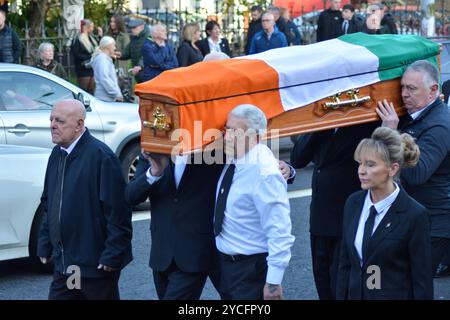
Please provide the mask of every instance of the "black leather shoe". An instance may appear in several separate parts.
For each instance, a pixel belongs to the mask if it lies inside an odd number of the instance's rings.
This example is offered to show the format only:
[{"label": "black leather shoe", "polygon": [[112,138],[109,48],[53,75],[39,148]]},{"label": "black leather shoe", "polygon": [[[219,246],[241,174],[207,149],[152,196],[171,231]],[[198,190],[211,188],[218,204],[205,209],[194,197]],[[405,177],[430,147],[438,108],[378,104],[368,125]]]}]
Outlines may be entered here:
[{"label": "black leather shoe", "polygon": [[442,264],[439,264],[435,271],[434,278],[438,278],[450,276],[450,267],[446,265]]}]

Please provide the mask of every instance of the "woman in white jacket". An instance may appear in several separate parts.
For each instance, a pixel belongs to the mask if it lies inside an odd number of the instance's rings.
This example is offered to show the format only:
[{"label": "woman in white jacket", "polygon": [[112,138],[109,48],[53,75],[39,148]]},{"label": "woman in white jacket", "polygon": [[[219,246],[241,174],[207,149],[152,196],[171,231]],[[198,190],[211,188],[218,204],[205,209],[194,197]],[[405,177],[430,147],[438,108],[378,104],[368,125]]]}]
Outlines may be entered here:
[{"label": "woman in white jacket", "polygon": [[114,65],[112,59],[115,55],[116,46],[115,41],[112,37],[106,36],[101,39],[98,47],[94,53],[91,64],[94,72],[94,77],[96,85],[95,92],[95,97],[104,101],[123,101],[123,97],[118,84],[118,81]]}]

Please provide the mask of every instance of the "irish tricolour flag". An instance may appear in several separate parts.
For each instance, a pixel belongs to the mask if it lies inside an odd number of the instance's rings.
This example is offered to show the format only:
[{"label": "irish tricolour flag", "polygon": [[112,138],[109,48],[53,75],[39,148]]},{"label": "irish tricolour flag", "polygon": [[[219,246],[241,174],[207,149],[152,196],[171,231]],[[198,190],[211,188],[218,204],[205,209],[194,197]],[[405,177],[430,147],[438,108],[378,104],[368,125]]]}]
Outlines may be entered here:
[{"label": "irish tricolour flag", "polygon": [[420,36],[400,35],[370,35],[359,33],[343,36],[339,38],[310,45],[275,49],[258,54],[220,61],[201,62],[189,67],[176,69],[164,72],[154,79],[136,86],[137,95],[151,94],[164,96],[179,104],[180,127],[192,130],[194,121],[202,120],[203,129],[223,127],[229,111],[239,104],[250,103],[260,107],[269,119],[289,110],[302,107],[339,92],[354,88],[358,88],[385,80],[401,77],[406,66],[419,59],[426,59],[436,64],[439,51],[439,45]]}]

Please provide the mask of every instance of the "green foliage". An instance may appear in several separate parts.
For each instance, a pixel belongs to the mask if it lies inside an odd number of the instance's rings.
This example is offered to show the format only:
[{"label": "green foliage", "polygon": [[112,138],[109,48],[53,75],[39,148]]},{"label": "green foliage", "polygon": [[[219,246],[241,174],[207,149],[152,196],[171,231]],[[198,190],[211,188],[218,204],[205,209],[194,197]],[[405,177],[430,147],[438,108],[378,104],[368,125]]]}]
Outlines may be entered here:
[{"label": "green foliage", "polygon": [[20,8],[18,8],[22,11],[22,15],[17,12],[13,13],[9,12],[7,16],[7,20],[15,30],[19,37],[24,37],[25,35],[25,28],[26,22],[28,19],[29,14],[30,10],[30,5],[28,2],[24,2]]},{"label": "green foliage", "polygon": [[[85,18],[93,20],[96,25],[104,27],[107,26],[108,19],[111,15],[110,10],[111,1],[105,0],[85,0],[84,10]],[[29,18],[31,9],[31,1],[23,1],[17,13],[8,13],[8,20],[18,33],[20,37],[25,37],[25,25]],[[45,23],[46,29],[46,35],[49,37],[57,36],[57,32],[58,22],[61,18],[61,13],[60,0],[50,0],[49,2],[50,6],[47,12]],[[121,8],[128,1],[118,1],[116,0],[113,6]]]},{"label": "green foliage", "polygon": [[96,26],[101,26],[105,30],[106,26],[107,28],[108,21],[111,15],[108,5],[111,1],[101,0],[86,0],[84,6],[84,14],[85,18],[92,20]]}]

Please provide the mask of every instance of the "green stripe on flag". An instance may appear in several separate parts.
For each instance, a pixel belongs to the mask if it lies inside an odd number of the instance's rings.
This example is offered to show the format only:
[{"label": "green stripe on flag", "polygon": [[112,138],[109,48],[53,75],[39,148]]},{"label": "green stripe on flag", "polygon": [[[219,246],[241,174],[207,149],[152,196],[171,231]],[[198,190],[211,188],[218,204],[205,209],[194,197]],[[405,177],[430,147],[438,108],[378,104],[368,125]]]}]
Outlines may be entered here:
[{"label": "green stripe on flag", "polygon": [[387,80],[400,77],[402,76],[406,67],[415,61],[424,59],[429,61],[438,67],[437,56],[440,52],[439,45],[436,43],[420,36],[412,35],[394,35],[390,34],[378,35],[371,35],[363,33],[356,33],[342,36],[337,39],[356,45],[365,47],[379,58],[379,76],[380,80]]}]

